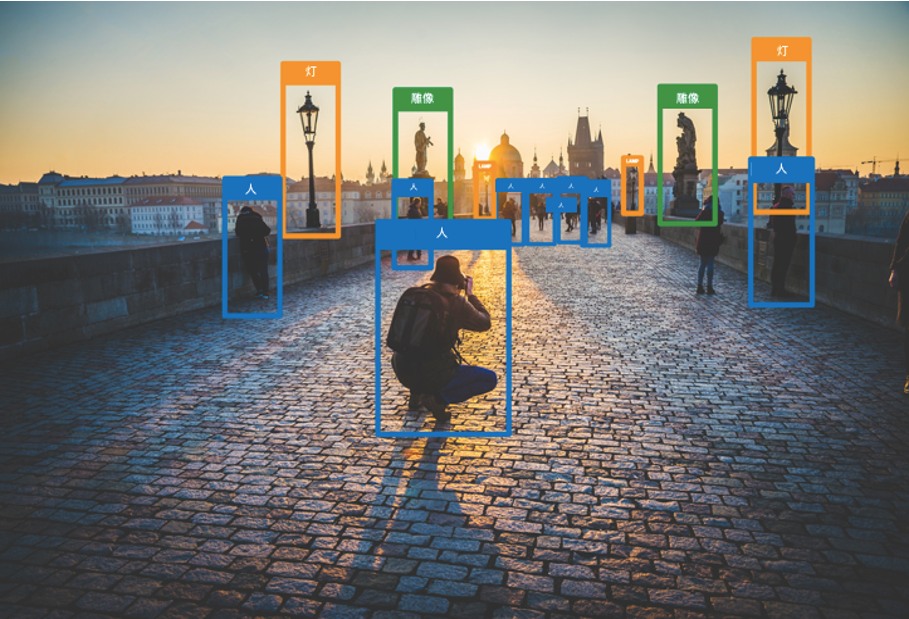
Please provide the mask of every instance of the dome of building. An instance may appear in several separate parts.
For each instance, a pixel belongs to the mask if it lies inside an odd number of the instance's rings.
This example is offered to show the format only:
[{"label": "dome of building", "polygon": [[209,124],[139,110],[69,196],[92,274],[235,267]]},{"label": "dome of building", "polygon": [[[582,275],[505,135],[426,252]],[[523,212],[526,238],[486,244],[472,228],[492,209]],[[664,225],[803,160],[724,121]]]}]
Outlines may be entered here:
[{"label": "dome of building", "polygon": [[499,167],[500,175],[504,177],[517,178],[523,177],[523,162],[520,153],[515,147],[510,144],[510,139],[507,133],[503,133],[500,139],[500,144],[493,148],[490,154],[489,159],[496,162]]}]

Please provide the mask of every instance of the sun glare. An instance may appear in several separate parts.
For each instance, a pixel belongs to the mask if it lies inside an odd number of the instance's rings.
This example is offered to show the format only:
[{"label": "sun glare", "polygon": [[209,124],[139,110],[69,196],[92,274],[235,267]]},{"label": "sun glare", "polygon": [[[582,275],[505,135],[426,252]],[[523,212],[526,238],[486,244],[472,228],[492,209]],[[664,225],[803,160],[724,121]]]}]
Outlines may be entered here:
[{"label": "sun glare", "polygon": [[485,144],[480,144],[475,147],[475,156],[478,161],[484,161],[488,159],[490,152],[490,148]]}]

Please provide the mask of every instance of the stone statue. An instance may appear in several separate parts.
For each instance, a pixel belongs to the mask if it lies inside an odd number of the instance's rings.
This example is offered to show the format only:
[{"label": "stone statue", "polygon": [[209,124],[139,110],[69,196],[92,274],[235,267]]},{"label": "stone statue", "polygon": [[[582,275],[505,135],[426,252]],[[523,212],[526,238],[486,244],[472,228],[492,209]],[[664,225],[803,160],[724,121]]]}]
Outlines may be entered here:
[{"label": "stone statue", "polygon": [[416,153],[416,171],[413,176],[416,177],[428,177],[429,175],[426,170],[427,158],[427,151],[428,147],[433,145],[432,141],[425,133],[425,122],[419,124],[420,129],[416,133],[414,137]]},{"label": "stone statue", "polygon": [[678,118],[677,126],[683,129],[682,135],[677,137],[678,157],[676,167],[678,169],[683,169],[687,167],[697,169],[696,156],[696,132],[693,122],[681,111]]},{"label": "stone statue", "polygon": [[673,188],[673,198],[670,215],[684,217],[695,217],[699,211],[700,205],[696,195],[698,179],[698,170],[696,158],[696,132],[693,121],[683,113],[679,112],[677,126],[682,129],[682,134],[677,137],[678,158],[672,174],[675,180]]}]

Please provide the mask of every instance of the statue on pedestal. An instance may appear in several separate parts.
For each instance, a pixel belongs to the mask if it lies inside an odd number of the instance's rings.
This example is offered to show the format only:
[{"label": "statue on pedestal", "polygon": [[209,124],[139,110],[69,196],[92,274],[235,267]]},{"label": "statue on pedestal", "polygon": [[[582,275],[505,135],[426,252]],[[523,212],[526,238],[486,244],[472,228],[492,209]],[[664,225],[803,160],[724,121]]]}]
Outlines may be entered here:
[{"label": "statue on pedestal", "polygon": [[420,129],[416,133],[414,138],[416,153],[416,169],[412,176],[415,178],[432,178],[426,169],[428,147],[434,145],[429,137],[425,133],[425,122],[419,124]]},{"label": "statue on pedestal", "polygon": [[693,121],[683,113],[679,112],[677,126],[682,129],[682,134],[676,138],[678,151],[677,162],[672,174],[675,180],[670,214],[674,216],[687,217],[695,217],[700,209],[700,203],[697,198],[698,168],[696,158],[696,132]]}]

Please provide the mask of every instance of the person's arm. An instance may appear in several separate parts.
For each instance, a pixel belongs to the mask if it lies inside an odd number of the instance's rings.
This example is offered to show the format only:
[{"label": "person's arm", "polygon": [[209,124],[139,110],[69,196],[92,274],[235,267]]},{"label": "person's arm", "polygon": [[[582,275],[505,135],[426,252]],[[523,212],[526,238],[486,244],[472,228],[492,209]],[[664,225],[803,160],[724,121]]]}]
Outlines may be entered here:
[{"label": "person's arm", "polygon": [[477,332],[483,332],[491,329],[491,320],[490,315],[477,296],[473,294],[468,294],[466,300],[459,297],[459,314],[456,318],[457,322],[459,328]]},{"label": "person's arm", "polygon": [[264,221],[264,219],[260,219],[261,228],[260,229],[263,236],[269,236],[271,233],[271,229]]},{"label": "person's arm", "polygon": [[899,231],[896,244],[890,266],[891,274],[897,272],[903,268],[907,261],[907,254],[909,254],[909,212],[903,218]]}]

